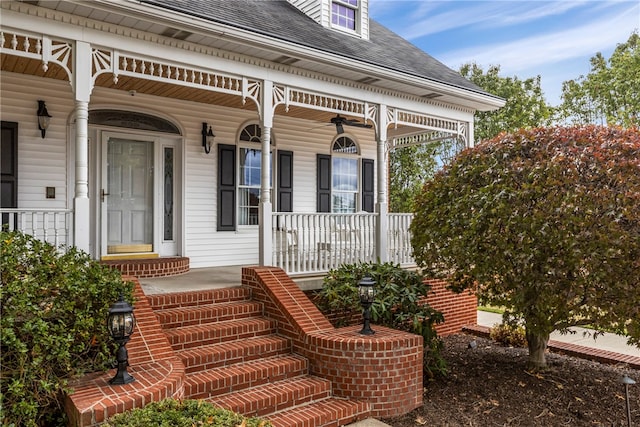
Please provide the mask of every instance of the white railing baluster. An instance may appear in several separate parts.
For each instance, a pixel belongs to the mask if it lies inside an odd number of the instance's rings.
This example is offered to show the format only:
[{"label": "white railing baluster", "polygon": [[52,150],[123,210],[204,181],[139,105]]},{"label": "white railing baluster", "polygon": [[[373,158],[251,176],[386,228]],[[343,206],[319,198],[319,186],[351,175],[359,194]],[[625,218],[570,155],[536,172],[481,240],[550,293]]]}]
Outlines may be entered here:
[{"label": "white railing baluster", "polygon": [[415,264],[412,255],[411,240],[410,225],[414,215],[403,213],[395,213],[389,214],[388,247],[388,255],[390,261],[403,265]]},{"label": "white railing baluster", "polygon": [[68,209],[49,209],[45,210],[35,209],[0,208],[0,218],[2,218],[2,227],[6,227],[7,231],[19,231],[31,235],[36,238],[47,242],[59,247],[62,245],[73,246],[73,242],[71,238],[72,211]]},{"label": "white railing baluster", "polygon": [[[367,213],[345,214],[319,213],[274,213],[272,217],[273,247],[273,259],[275,264],[291,274],[303,274],[324,273],[345,263],[375,261],[375,236],[377,220],[377,214]],[[393,227],[402,229],[407,233],[408,227],[399,225]],[[394,246],[399,247],[399,243]]]}]

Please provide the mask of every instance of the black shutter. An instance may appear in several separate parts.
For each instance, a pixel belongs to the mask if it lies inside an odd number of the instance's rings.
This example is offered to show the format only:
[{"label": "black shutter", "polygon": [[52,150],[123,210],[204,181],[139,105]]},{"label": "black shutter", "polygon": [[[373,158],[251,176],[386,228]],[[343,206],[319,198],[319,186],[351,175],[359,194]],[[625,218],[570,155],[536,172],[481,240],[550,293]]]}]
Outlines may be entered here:
[{"label": "black shutter", "polygon": [[[13,122],[1,121],[1,153],[0,176],[1,176],[0,207],[5,208],[17,208],[18,182],[18,122]],[[18,214],[1,213],[1,222],[2,226],[9,223],[10,216],[14,217]]]},{"label": "black shutter", "polygon": [[233,145],[218,144],[218,168],[219,172],[218,179],[218,200],[217,231],[234,231],[236,228],[235,214],[236,210],[236,190],[235,179],[236,175],[235,171],[236,163],[236,147]]},{"label": "black shutter", "polygon": [[329,155],[317,154],[317,212],[331,212],[331,156]]},{"label": "black shutter", "polygon": [[278,170],[277,175],[277,212],[293,212],[293,198],[293,151],[278,150],[277,155],[277,166]]},{"label": "black shutter", "polygon": [[362,159],[362,210],[369,212],[374,212],[374,200],[375,196],[374,187],[374,160],[370,159]]}]

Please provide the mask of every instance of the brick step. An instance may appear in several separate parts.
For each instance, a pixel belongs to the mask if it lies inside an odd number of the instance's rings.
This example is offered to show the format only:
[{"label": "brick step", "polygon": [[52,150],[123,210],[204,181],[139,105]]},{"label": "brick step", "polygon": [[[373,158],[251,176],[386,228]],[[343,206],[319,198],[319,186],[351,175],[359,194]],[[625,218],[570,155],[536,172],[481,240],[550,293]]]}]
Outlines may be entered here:
[{"label": "brick step", "polygon": [[214,289],[195,291],[181,292],[158,294],[146,295],[149,302],[154,310],[160,310],[178,307],[195,306],[226,302],[248,300],[250,299],[250,293],[249,289],[242,287],[231,287],[229,288]]},{"label": "brick step", "polygon": [[339,427],[367,417],[369,412],[368,405],[364,402],[334,398],[329,398],[324,400],[307,404],[307,405],[294,407],[266,417],[272,423],[273,427]]},{"label": "brick step", "polygon": [[262,359],[188,374],[184,384],[185,398],[202,399],[247,389],[258,386],[308,374],[308,359],[295,355],[286,355]]},{"label": "brick step", "polygon": [[156,310],[155,313],[163,328],[168,329],[209,323],[218,322],[257,316],[261,315],[263,307],[261,303],[250,301],[233,301],[231,302],[216,303],[204,305],[180,307]]},{"label": "brick step", "polygon": [[227,394],[222,396],[209,399],[213,404],[250,417],[255,416],[262,417],[286,409],[307,403],[321,400],[330,397],[331,391],[331,381],[311,376],[304,376],[266,384],[239,392]]},{"label": "brick step", "polygon": [[256,317],[215,323],[189,326],[171,329],[166,329],[165,333],[173,349],[176,351],[224,342],[253,338],[253,337],[269,335],[275,333],[276,325],[276,321],[261,317]]},{"label": "brick step", "polygon": [[226,366],[236,363],[246,362],[267,357],[291,353],[291,347],[289,339],[274,335],[261,336],[239,341],[232,341],[209,345],[181,351],[176,354],[182,359],[185,366],[186,373],[192,373],[200,370],[204,370]]}]

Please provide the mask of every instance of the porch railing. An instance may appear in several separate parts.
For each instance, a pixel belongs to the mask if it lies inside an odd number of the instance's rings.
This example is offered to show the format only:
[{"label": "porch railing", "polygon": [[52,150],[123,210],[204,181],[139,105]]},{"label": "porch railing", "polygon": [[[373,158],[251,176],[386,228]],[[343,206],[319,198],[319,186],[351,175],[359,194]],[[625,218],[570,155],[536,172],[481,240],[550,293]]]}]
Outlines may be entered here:
[{"label": "porch railing", "polygon": [[402,265],[411,265],[415,263],[412,253],[410,226],[414,215],[410,213],[390,213],[388,216],[388,223],[387,244],[389,261]]},{"label": "porch railing", "polygon": [[360,261],[370,261],[375,259],[375,238],[377,215],[368,213],[344,214],[316,213],[274,213],[272,217],[273,247],[273,263],[291,274],[299,274],[325,272],[338,267],[342,264]]},{"label": "porch railing", "polygon": [[69,246],[73,244],[71,236],[72,221],[72,210],[68,209],[50,209],[46,210],[38,209],[22,209],[0,208],[0,216],[3,229],[10,231],[17,230],[35,237],[40,240],[46,241],[57,247],[62,245]]}]

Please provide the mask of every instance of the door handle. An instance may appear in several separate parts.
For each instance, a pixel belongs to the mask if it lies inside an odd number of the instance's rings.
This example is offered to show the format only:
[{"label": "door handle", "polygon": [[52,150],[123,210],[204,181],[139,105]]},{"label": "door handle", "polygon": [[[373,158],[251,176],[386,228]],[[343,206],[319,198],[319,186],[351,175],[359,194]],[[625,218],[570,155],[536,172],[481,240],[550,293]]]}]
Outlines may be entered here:
[{"label": "door handle", "polygon": [[111,194],[107,193],[104,189],[101,189],[101,201],[104,202],[105,200],[105,196],[109,196]]}]

